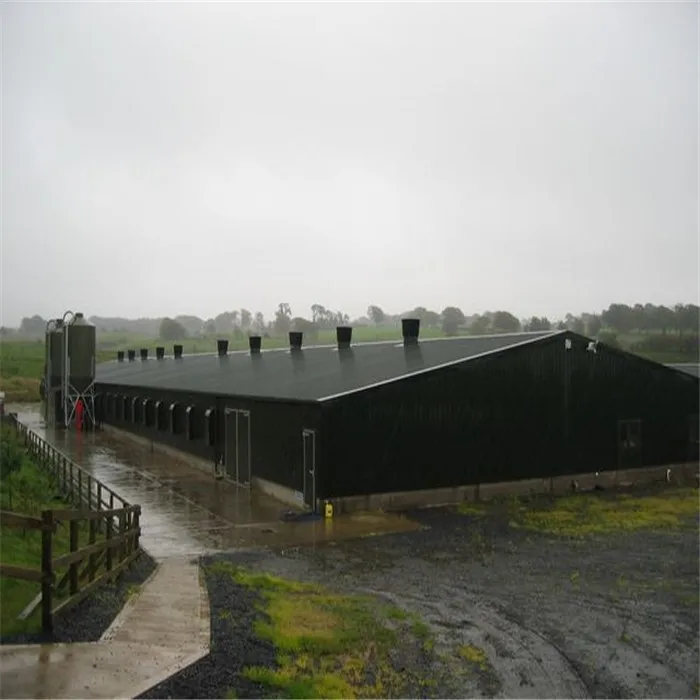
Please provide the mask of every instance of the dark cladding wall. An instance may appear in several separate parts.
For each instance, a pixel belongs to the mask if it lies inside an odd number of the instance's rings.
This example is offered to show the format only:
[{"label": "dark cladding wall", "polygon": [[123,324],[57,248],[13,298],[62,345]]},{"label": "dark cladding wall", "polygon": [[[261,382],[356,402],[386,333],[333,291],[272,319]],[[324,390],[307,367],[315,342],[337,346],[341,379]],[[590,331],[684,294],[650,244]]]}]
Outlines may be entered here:
[{"label": "dark cladding wall", "polygon": [[[128,431],[145,438],[189,453],[213,463],[217,453],[217,444],[211,445],[207,439],[206,411],[217,407],[213,397],[178,392],[116,386],[101,384],[97,388],[100,397],[98,401],[101,411],[101,419],[104,423]],[[165,421],[158,427],[155,412],[156,402],[161,402],[165,415]],[[178,432],[172,433],[169,410],[172,403],[176,404],[176,426]],[[126,415],[114,403],[123,401],[124,396],[131,407]],[[134,420],[133,409],[133,398],[137,398],[140,412]],[[151,425],[146,425],[143,410],[151,411]],[[192,406],[191,425],[187,425],[187,409]],[[147,398],[150,402],[150,406],[143,403]]]},{"label": "dark cladding wall", "polygon": [[[301,492],[303,488],[303,429],[319,430],[320,407],[310,404],[243,399],[115,386],[101,384],[98,388],[102,422],[151,440],[170,446],[211,462],[224,458],[225,433],[226,427],[225,412],[226,408],[250,411],[250,451],[252,476],[262,478]],[[155,414],[156,402],[160,402],[165,410],[165,422],[159,430]],[[169,410],[172,403],[177,404],[176,433],[172,433]],[[207,411],[212,415],[213,444],[210,444]],[[143,410],[152,410],[150,425],[144,420]],[[134,397],[141,412],[134,420],[133,407]],[[192,407],[192,425],[187,424],[187,407]],[[124,397],[129,408],[126,416],[117,406],[123,407]],[[224,469],[230,473],[225,463]],[[142,403],[148,399],[150,404]]]},{"label": "dark cladding wall", "polygon": [[[698,381],[653,363],[599,346],[597,354],[586,351],[588,340],[570,333],[571,349],[566,350],[563,336],[421,375],[337,399],[324,407],[323,421],[324,439],[323,466],[319,478],[319,498],[510,480],[687,461],[690,457],[689,426],[698,415]],[[641,443],[630,451],[622,451],[619,420],[641,420]],[[419,348],[397,348],[397,352],[421,352]]]},{"label": "dark cladding wall", "polygon": [[[225,415],[225,408],[250,411],[251,453],[251,466],[252,476],[264,479],[287,487],[299,492],[303,492],[303,444],[302,433],[304,429],[318,430],[321,413],[320,407],[314,404],[255,400],[230,397],[220,399],[220,416]],[[224,431],[224,421],[220,425],[222,443],[225,438]]]}]

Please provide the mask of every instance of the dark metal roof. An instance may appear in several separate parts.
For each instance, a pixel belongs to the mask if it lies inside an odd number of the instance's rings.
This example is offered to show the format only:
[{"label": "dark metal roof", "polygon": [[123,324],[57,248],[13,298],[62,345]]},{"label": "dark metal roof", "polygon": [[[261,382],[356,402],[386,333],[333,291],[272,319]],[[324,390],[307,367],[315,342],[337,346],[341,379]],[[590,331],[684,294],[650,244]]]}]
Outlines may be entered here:
[{"label": "dark metal roof", "polygon": [[306,401],[325,400],[418,373],[423,372],[556,335],[555,331],[421,340],[418,346],[404,348],[402,341],[395,341],[355,344],[348,350],[338,350],[336,346],[309,346],[294,354],[285,349],[264,350],[254,357],[247,351],[234,351],[223,357],[213,354],[186,355],[177,360],[172,357],[122,362],[113,361],[96,365],[96,383],[143,388],[207,393],[222,396],[241,396]]},{"label": "dark metal roof", "polygon": [[667,366],[695,377],[700,377],[700,363],[675,363],[673,364],[668,364]]}]

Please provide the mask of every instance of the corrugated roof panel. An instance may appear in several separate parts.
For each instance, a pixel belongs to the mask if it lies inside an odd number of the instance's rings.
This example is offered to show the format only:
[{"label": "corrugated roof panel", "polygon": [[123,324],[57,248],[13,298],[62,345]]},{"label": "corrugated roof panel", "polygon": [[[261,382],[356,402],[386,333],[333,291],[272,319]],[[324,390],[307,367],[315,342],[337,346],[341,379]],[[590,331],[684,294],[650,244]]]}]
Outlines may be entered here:
[{"label": "corrugated roof panel", "polygon": [[101,362],[96,369],[96,383],[168,390],[205,392],[225,396],[246,396],[295,400],[318,400],[348,393],[413,374],[552,336],[557,332],[537,332],[422,340],[418,346],[404,348],[401,340],[353,345],[350,350],[338,350],[336,346],[307,346],[301,352],[291,353],[285,349],[264,350],[253,357],[247,350],[230,352],[226,357],[219,357],[216,353],[189,355],[177,360],[171,357],[134,362]]}]

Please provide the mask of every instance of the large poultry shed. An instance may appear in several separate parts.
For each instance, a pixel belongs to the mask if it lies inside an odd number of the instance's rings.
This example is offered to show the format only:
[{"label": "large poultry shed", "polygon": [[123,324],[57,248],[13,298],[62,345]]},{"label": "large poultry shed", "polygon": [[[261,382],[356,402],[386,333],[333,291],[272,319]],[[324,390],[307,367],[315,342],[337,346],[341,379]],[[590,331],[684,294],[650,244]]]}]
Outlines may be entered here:
[{"label": "large poultry shed", "polygon": [[117,359],[96,366],[97,420],[211,462],[212,467],[239,484],[275,488],[287,498],[315,509],[322,500],[371,494],[419,490],[686,462],[698,460],[699,378],[565,331],[421,339],[417,319],[402,319],[403,340],[353,344],[351,327],[338,327],[336,344],[304,347],[302,333],[291,332],[288,349],[263,349],[260,337],[250,337],[248,350],[229,352],[227,341],[218,341],[218,353],[185,355],[177,344],[168,357],[161,346],[152,358],[147,350],[119,352]]}]

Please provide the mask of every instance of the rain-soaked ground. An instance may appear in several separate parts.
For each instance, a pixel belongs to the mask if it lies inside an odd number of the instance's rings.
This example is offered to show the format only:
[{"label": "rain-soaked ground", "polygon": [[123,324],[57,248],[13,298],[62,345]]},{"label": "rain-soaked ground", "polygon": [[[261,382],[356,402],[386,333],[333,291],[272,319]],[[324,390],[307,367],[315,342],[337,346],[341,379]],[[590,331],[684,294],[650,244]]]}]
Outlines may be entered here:
[{"label": "rain-soaked ground", "polygon": [[289,508],[274,499],[224,480],[216,480],[212,474],[158,451],[154,451],[125,437],[101,431],[80,432],[47,427],[38,405],[8,406],[8,410],[17,413],[19,420],[60,450],[129,502],[141,505],[142,546],[156,559],[178,556],[197,556],[217,551],[260,546],[287,546],[291,544],[315,544],[326,540],[416,529],[417,524],[397,515],[363,514],[336,518],[331,521],[320,520],[283,522],[280,515]]},{"label": "rain-soaked ground", "polygon": [[[217,560],[227,560],[290,579],[320,583],[352,593],[371,594],[418,615],[431,628],[440,669],[449,669],[431,697],[582,698],[690,698],[699,696],[698,587],[698,529],[607,534],[603,537],[575,539],[516,530],[442,508],[412,514],[426,526],[419,531],[323,544],[313,549],[306,547],[215,555]],[[217,682],[218,669],[201,662],[148,697],[226,697],[228,682],[240,697],[255,697],[228,675]],[[234,655],[250,653],[238,639],[215,639],[215,643]],[[201,668],[211,695],[197,695]],[[412,669],[431,678],[435,665]],[[210,589],[212,605],[216,603],[216,590]]]}]

